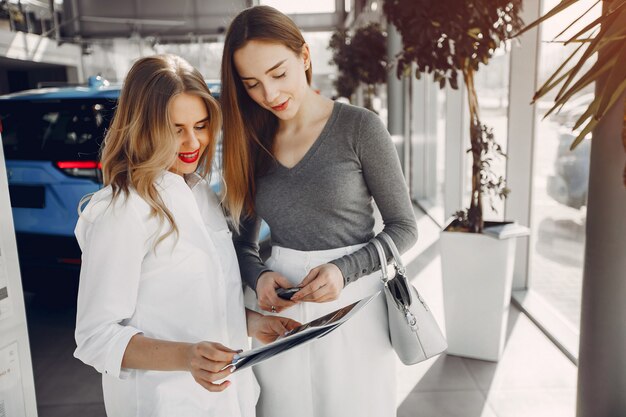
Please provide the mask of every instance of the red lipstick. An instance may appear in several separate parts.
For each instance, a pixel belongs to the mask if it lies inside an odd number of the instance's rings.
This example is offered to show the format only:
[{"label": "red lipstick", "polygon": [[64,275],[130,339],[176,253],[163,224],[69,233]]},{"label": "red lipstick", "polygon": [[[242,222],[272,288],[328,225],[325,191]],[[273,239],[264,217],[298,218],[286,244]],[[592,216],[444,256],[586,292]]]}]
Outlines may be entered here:
[{"label": "red lipstick", "polygon": [[193,163],[197,161],[199,157],[199,149],[195,150],[197,151],[189,152],[184,152],[178,153],[178,158],[183,162],[189,164]]},{"label": "red lipstick", "polygon": [[288,107],[289,99],[286,100],[286,101],[279,105],[271,107],[274,111],[282,111],[286,109]]}]

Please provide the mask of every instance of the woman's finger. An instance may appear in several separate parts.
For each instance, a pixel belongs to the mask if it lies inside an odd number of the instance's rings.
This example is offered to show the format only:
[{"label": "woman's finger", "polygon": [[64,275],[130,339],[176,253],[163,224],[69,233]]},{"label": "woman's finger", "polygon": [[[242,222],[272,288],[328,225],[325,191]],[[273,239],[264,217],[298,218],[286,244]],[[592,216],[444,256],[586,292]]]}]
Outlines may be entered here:
[{"label": "woman's finger", "polygon": [[223,369],[228,365],[232,363],[232,360],[228,361],[214,361],[206,358],[202,356],[197,356],[190,361],[190,369],[194,372],[202,371],[211,372],[219,372]]},{"label": "woman's finger", "polygon": [[223,352],[234,353],[238,353],[238,351],[230,348],[218,342],[207,342],[215,349]]},{"label": "woman's finger", "polygon": [[[285,300],[279,297],[274,293],[273,296],[266,296],[259,300],[259,307],[266,311],[271,312],[278,312],[290,307],[294,305],[295,303],[291,301]],[[274,309],[271,309],[273,305]]]},{"label": "woman's finger", "polygon": [[220,362],[208,361],[209,363],[204,364],[204,365],[201,369],[208,372],[213,373],[218,373],[223,371],[226,367],[228,365],[232,363],[232,361],[228,362]]},{"label": "woman's finger", "polygon": [[284,288],[289,288],[293,286],[293,285],[287,278],[280,274],[276,274],[275,281],[278,286]]},{"label": "woman's finger", "polygon": [[196,382],[206,389],[211,392],[219,392],[223,391],[230,386],[231,382],[229,381],[224,381],[220,384],[216,384],[199,379],[196,379]]},{"label": "woman's finger", "polygon": [[327,292],[327,293],[317,299],[316,301],[320,303],[327,302],[335,301],[338,297],[330,292]]},{"label": "woman's finger", "polygon": [[[211,372],[204,370],[199,370],[195,376],[205,381],[205,382],[209,382],[213,383],[221,380],[226,378],[233,373],[230,367],[222,370],[218,372]],[[225,367],[222,366],[220,369]]]},{"label": "woman's finger", "polygon": [[[315,302],[326,294],[327,290],[333,292],[328,286],[330,282],[330,276],[328,270],[327,264],[313,268],[301,283],[302,289],[292,297],[292,300],[297,301],[302,301]],[[323,292],[319,291],[323,290]]]},{"label": "woman's finger", "polygon": [[202,357],[210,361],[217,362],[226,362],[230,363],[237,351],[229,348],[219,343],[204,342],[199,344],[198,345],[199,352]]},{"label": "woman's finger", "polygon": [[302,325],[302,324],[294,320],[284,317],[280,317],[281,321],[282,321],[284,326],[289,330],[292,330]]},{"label": "woman's finger", "polygon": [[259,280],[257,287],[257,295],[259,306],[262,310],[275,313],[281,311],[294,305],[295,303],[281,298],[277,296],[276,291],[277,287],[288,288],[292,285],[284,276],[274,272],[267,272],[263,281]]},{"label": "woman's finger", "polygon": [[304,287],[299,291],[291,298],[297,301],[315,301],[318,297],[322,295],[321,291],[325,288],[325,285],[321,279],[316,279]]},{"label": "woman's finger", "polygon": [[314,280],[316,279],[319,273],[319,268],[315,268],[311,269],[307,275],[304,278],[298,285],[298,287],[303,287],[309,284]]}]

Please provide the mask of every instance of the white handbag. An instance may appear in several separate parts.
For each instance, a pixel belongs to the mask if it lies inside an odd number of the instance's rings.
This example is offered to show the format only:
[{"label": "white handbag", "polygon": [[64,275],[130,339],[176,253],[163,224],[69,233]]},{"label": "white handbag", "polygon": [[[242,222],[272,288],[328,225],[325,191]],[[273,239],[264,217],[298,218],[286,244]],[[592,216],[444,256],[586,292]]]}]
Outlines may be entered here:
[{"label": "white handbag", "polygon": [[447,343],[435,319],[424,300],[413,285],[408,282],[405,269],[402,263],[400,255],[393,241],[386,233],[382,232],[377,237],[381,238],[391,250],[393,257],[392,262],[396,271],[395,277],[389,279],[386,256],[382,244],[376,238],[372,239],[378,253],[381,262],[382,280],[384,284],[384,292],[386,301],[391,343],[399,359],[406,365],[410,365],[418,363],[441,353],[447,349]]}]

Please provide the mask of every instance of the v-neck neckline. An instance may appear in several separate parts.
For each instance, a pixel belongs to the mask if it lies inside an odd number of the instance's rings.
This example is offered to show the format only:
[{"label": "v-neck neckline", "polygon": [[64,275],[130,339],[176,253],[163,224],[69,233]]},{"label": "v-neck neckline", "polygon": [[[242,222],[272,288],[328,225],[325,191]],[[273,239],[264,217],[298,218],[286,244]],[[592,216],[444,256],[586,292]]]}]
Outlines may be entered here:
[{"label": "v-neck neckline", "polygon": [[292,167],[288,167],[282,164],[279,160],[275,158],[275,165],[277,170],[291,174],[297,172],[312,157],[328,135],[328,134],[338,115],[339,111],[340,103],[336,101],[333,104],[333,108],[329,117],[325,123],[323,129],[310,147],[305,153],[303,157],[294,165]]}]

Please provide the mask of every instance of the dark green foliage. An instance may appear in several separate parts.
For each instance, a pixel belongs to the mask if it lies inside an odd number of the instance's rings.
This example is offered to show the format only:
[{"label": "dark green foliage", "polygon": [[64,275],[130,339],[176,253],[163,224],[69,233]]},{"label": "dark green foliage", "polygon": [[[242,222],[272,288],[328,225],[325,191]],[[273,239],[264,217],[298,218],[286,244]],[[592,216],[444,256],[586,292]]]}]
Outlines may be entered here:
[{"label": "dark green foliage", "polygon": [[381,31],[380,24],[372,23],[356,30],[350,44],[350,48],[353,52],[353,60],[352,64],[358,80],[363,83],[369,85],[381,84],[386,82],[387,74],[387,59],[386,34]]},{"label": "dark green foliage", "polygon": [[350,46],[350,39],[345,29],[339,29],[332,34],[329,44],[329,48],[334,52],[330,63],[336,65],[338,70],[338,77],[335,82],[335,86],[340,96],[349,98],[354,92],[358,84],[358,79],[351,63],[354,61],[353,52]]},{"label": "dark green foliage", "polygon": [[354,92],[358,86],[358,81],[348,75],[340,74],[335,81],[335,87],[339,96],[349,98]]},{"label": "dark green foliage", "polygon": [[377,23],[372,23],[364,27],[357,29],[352,37],[343,29],[338,30],[333,34],[329,43],[329,48],[333,50],[333,56],[331,62],[337,66],[339,75],[334,85],[340,95],[349,98],[361,82],[369,86],[386,82],[387,66],[386,35]]},{"label": "dark green foliage", "polygon": [[519,16],[522,0],[384,0],[383,10],[389,21],[395,25],[402,36],[404,48],[399,56],[397,69],[398,77],[406,72],[412,63],[417,64],[416,77],[420,79],[420,73],[433,73],[435,81],[443,88],[447,81],[453,89],[458,88],[457,73],[467,68],[477,71],[480,64],[487,64],[495,49],[513,33],[519,31],[523,23]]}]

